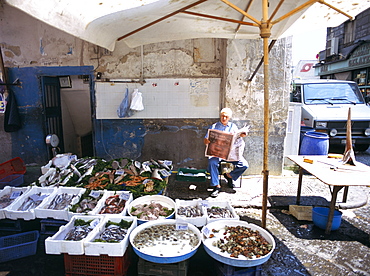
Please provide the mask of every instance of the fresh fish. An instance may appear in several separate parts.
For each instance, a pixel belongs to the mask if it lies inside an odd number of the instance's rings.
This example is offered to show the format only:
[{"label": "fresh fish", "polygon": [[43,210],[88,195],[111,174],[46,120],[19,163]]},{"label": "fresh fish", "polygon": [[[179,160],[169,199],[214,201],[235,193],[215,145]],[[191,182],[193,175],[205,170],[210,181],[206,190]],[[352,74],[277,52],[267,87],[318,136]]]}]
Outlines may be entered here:
[{"label": "fresh fish", "polygon": [[181,216],[190,217],[198,217],[203,215],[202,210],[197,206],[180,206],[177,211],[177,214]]},{"label": "fresh fish", "polygon": [[57,210],[61,210],[67,207],[71,202],[73,198],[77,196],[76,194],[72,194],[62,193],[55,196],[48,206],[47,209]]},{"label": "fresh fish", "polygon": [[91,174],[94,168],[94,166],[92,166],[88,168],[86,172],[82,175],[80,177],[77,181],[76,183],[80,183],[81,180],[88,175],[92,175]]},{"label": "fresh fish", "polygon": [[73,173],[79,177],[81,177],[81,174],[73,164],[70,165],[70,166],[73,171]]},{"label": "fresh fish", "polygon": [[232,218],[234,217],[232,213],[228,208],[224,207],[212,206],[214,207],[208,208],[207,207],[207,211],[209,218]]}]

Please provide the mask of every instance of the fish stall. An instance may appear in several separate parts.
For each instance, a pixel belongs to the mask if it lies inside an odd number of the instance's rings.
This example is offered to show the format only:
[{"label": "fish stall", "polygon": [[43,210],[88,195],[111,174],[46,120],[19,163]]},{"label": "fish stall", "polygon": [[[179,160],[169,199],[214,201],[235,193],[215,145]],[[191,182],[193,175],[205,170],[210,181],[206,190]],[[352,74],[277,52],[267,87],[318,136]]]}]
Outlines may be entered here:
[{"label": "fish stall", "polygon": [[[40,220],[42,241],[46,254],[63,256],[66,275],[127,275],[132,261],[136,258],[137,272],[142,275],[186,275],[189,263],[200,248],[212,259],[216,262],[217,275],[235,275],[229,273],[231,268],[240,273],[245,273],[244,269],[257,268],[269,259],[275,248],[275,241],[269,232],[259,226],[241,221],[230,202],[213,199],[200,199],[186,200],[174,199],[165,195],[169,177],[173,172],[172,162],[168,160],[152,160],[141,162],[125,158],[108,161],[97,158],[79,158],[71,154],[59,154],[42,167],[40,177],[33,183],[25,187],[16,187],[6,186],[0,193],[0,220],[25,221]],[[53,231],[42,231],[53,225]],[[96,263],[104,264],[97,267]],[[258,270],[253,270],[251,275]]]}]

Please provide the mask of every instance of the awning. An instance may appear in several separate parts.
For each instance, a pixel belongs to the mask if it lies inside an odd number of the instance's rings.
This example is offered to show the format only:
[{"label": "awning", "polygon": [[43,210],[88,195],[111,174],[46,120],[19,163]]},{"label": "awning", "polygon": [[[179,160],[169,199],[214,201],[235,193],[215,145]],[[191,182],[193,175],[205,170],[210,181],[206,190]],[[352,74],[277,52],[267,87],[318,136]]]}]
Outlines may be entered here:
[{"label": "awning", "polygon": [[[242,14],[222,0],[183,0],[179,1],[167,0],[119,0],[113,1],[99,0],[5,0],[5,2],[50,25],[82,39],[110,50],[114,50],[117,41],[123,41],[130,47],[165,41],[199,38],[251,39],[260,38],[260,30],[255,21],[261,20],[263,15],[262,6],[262,0],[229,0],[231,4],[245,12],[249,17]],[[301,16],[306,9],[319,0],[269,0],[268,17],[276,21],[271,31],[270,39],[277,39]],[[324,5],[316,3],[317,8],[313,13],[305,15],[300,18],[306,23],[299,27],[304,29],[308,25],[323,24],[321,20],[334,22],[336,18],[342,21],[349,19]],[[340,1],[336,0],[325,0],[352,16],[370,6],[370,1],[356,0]],[[303,7],[303,9],[293,13],[297,7]]]}]

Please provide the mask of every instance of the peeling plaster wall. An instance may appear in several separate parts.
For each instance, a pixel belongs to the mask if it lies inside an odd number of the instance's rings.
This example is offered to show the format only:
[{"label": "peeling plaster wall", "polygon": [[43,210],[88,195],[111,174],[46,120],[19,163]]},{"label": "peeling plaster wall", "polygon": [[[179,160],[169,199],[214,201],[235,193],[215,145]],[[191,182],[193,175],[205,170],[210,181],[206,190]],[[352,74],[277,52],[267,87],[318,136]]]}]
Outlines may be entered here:
[{"label": "peeling plaster wall", "polygon": [[[135,48],[128,48],[123,41],[117,42],[116,49],[112,52],[74,37],[41,22],[16,9],[4,4],[0,1],[0,44],[2,48],[6,67],[38,67],[93,66],[95,74],[101,71],[103,79],[137,79],[141,77],[146,80],[153,78],[221,78],[220,97],[221,107],[228,106],[234,110],[234,120],[240,128],[245,122],[253,127],[246,141],[245,155],[250,164],[247,174],[260,174],[262,169],[263,127],[263,66],[250,84],[245,80],[251,75],[262,57],[262,40],[252,40],[195,39],[151,44]],[[205,168],[207,163],[204,153],[203,137],[208,126],[219,119],[191,119],[100,120],[93,119],[96,155],[107,159],[125,157],[143,160],[153,158],[173,160],[178,167],[188,166]],[[288,105],[288,92],[291,52],[291,41],[283,39],[276,43],[270,55],[270,99],[271,117],[270,134],[270,174],[277,174],[281,172],[284,139]],[[31,86],[22,86],[20,93],[27,96],[26,88],[36,92],[40,89],[35,82]],[[12,157],[8,151],[0,149],[0,156],[6,160]],[[10,140],[10,135],[0,129],[0,140]],[[17,148],[16,140],[11,139],[12,148]],[[29,141],[39,140],[31,135]],[[27,116],[27,108],[21,116]],[[36,147],[30,144],[28,148]]]},{"label": "peeling plaster wall", "polygon": [[[246,141],[245,156],[249,163],[248,174],[260,174],[263,168],[263,151],[264,115],[263,111],[264,99],[264,84],[263,65],[258,71],[254,78],[251,82],[248,81],[263,56],[262,40],[229,40],[227,48],[226,77],[226,105],[233,109],[234,113],[234,121],[242,122],[252,126]],[[287,116],[289,101],[289,85],[291,77],[289,69],[289,64],[291,64],[291,39],[281,39],[276,42],[270,53],[269,66],[269,96],[270,119],[269,136],[269,169],[271,174],[280,174],[282,170],[283,150]]]}]

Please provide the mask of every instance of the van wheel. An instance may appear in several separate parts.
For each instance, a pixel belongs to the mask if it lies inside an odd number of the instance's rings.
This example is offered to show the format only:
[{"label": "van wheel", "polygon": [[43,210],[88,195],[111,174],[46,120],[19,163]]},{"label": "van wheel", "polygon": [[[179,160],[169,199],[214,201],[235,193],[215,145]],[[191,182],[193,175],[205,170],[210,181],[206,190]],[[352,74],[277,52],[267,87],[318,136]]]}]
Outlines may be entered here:
[{"label": "van wheel", "polygon": [[362,144],[356,145],[355,143],[355,151],[362,151],[362,152],[366,151],[369,147],[370,146],[366,144]]}]

